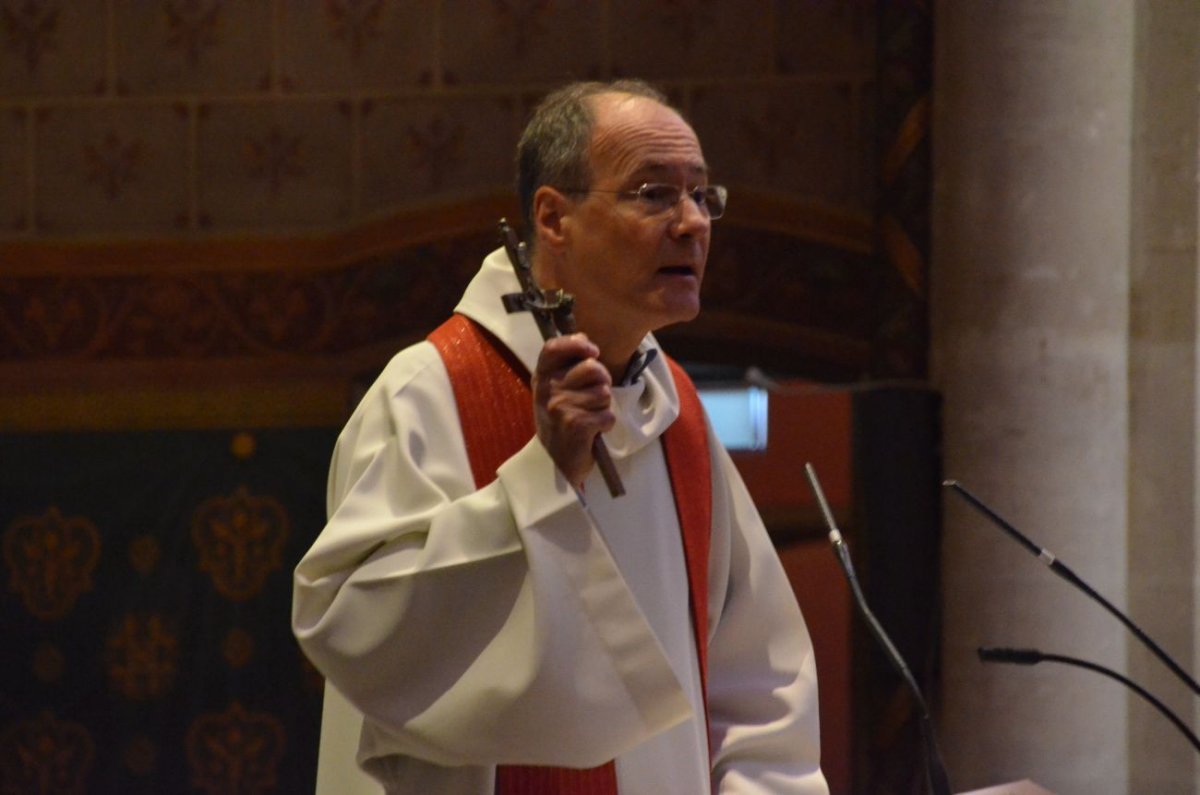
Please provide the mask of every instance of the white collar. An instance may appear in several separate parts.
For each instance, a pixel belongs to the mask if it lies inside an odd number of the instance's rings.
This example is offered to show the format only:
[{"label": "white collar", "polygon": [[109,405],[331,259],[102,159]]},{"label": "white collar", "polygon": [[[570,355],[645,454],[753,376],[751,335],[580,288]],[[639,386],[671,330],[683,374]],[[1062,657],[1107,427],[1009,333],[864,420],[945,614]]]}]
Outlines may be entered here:
[{"label": "white collar", "polygon": [[[468,286],[455,310],[477,322],[505,344],[531,373],[534,369],[543,343],[534,319],[524,312],[510,314],[503,308],[501,296],[520,291],[520,285],[504,250],[500,248],[488,255]],[[614,387],[614,409],[617,414],[617,425],[604,436],[612,454],[619,457],[630,455],[662,434],[678,415],[679,407],[677,392],[664,356],[658,354],[648,365],[634,384]],[[638,348],[644,352],[659,348],[653,334],[647,334]]]}]

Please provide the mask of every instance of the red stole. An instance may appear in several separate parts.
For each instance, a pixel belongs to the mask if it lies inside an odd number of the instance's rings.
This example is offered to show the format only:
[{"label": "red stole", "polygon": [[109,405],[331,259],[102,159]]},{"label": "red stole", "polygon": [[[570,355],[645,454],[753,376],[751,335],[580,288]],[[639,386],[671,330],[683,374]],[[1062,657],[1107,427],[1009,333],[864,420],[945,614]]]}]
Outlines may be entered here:
[{"label": "red stole", "polygon": [[[528,372],[509,350],[479,325],[457,313],[428,336],[445,362],[452,385],[475,484],[481,488],[495,479],[497,468],[535,436]],[[680,416],[663,435],[663,447],[681,529],[689,586],[689,597],[700,670],[701,684],[706,700],[707,650],[707,580],[711,525],[711,469],[703,411],[694,386],[682,368],[667,358],[680,400]],[[611,761],[599,767],[584,770],[538,766],[497,766],[495,795],[617,795],[615,764]]]}]

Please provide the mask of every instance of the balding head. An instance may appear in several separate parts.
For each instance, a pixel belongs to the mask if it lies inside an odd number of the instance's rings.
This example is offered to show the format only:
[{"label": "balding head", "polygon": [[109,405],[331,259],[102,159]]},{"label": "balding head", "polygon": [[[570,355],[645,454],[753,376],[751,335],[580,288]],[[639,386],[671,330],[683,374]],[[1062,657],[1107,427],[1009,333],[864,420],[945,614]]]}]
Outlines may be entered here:
[{"label": "balding head", "polygon": [[[531,230],[533,197],[538,188],[544,185],[560,188],[579,189],[589,187],[591,180],[589,149],[595,127],[595,99],[601,95],[618,94],[647,98],[670,108],[666,95],[641,80],[619,80],[611,82],[578,82],[567,85],[547,95],[535,110],[519,141],[517,157],[517,191],[526,230]],[[534,236],[530,235],[529,245],[533,245]]]}]

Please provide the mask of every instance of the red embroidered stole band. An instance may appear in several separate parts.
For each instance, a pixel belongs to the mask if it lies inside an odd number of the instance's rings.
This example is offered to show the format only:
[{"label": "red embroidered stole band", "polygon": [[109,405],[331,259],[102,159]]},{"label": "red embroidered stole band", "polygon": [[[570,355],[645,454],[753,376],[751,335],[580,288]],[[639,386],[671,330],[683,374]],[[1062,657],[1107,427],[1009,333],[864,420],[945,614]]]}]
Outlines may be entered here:
[{"label": "red embroidered stole band", "polygon": [[[445,363],[452,385],[472,472],[477,488],[494,481],[498,467],[528,442],[534,435],[529,373],[507,348],[479,325],[464,316],[456,314],[428,336]],[[663,435],[663,446],[681,530],[689,585],[689,597],[703,692],[707,692],[707,582],[711,519],[711,470],[703,412],[695,388],[681,367],[667,359],[680,399],[680,416]],[[617,795],[615,764],[611,761],[599,767],[583,770],[537,766],[497,766],[495,795]]]},{"label": "red embroidered stole band", "polygon": [[528,371],[514,355],[488,332],[464,316],[456,314],[430,334],[428,339],[437,347],[450,376],[473,477],[477,487],[481,488],[494,480],[499,466],[528,442],[535,434]]},{"label": "red embroidered stole band", "polygon": [[[668,357],[667,362],[673,377],[680,404],[680,415],[663,435],[663,447],[682,535],[689,586],[689,593],[704,705],[707,705],[707,662],[708,590],[707,583],[712,521],[712,475],[704,411],[694,385],[681,366]],[[706,708],[705,721],[708,725],[708,717]]]}]

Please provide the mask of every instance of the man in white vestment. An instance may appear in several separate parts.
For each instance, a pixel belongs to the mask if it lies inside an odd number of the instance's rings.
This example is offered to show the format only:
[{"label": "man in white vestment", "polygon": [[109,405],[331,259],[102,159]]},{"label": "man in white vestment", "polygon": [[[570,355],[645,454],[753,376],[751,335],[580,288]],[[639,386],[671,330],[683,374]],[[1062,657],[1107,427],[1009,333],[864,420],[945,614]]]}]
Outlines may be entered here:
[{"label": "man in white vestment", "polygon": [[[622,795],[827,794],[819,763],[817,688],[811,641],[773,546],[735,468],[658,347],[653,331],[697,316],[712,222],[724,212],[726,189],[711,184],[698,138],[659,92],[638,81],[572,84],[548,96],[535,112],[518,146],[519,190],[533,273],[540,288],[573,294],[577,332],[544,341],[530,312],[508,312],[500,297],[522,291],[503,248],[487,256],[455,311],[472,330],[528,376],[531,392],[516,415],[533,433],[480,477],[472,440],[488,437],[464,418],[471,391],[452,367],[455,345],[423,341],[397,354],[368,391],[338,440],[329,478],[329,522],[295,571],[293,629],[305,652],[327,680],[318,780],[319,793],[618,793]],[[694,532],[676,500],[689,487],[675,472],[686,463],[712,477],[704,502],[706,558],[694,569]],[[663,442],[668,428],[693,416],[708,450],[685,462]],[[600,435],[627,493],[612,497],[592,452]]]}]

